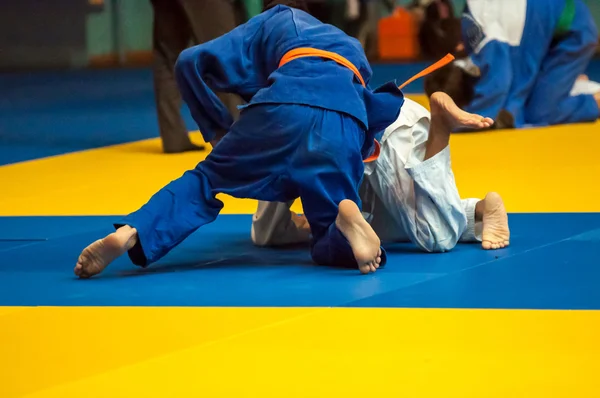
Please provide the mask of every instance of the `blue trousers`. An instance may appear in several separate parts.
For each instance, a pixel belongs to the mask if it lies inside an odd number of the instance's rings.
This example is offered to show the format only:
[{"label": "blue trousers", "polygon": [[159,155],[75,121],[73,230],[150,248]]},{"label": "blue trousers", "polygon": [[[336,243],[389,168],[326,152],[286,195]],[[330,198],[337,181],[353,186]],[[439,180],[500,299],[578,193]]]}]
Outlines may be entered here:
[{"label": "blue trousers", "polygon": [[115,226],[130,225],[138,230],[138,244],[128,253],[134,264],[145,266],[158,260],[200,227],[215,220],[224,204],[214,196],[221,192],[235,197],[284,202],[300,197],[313,234],[311,249],[312,258],[317,264],[353,267],[357,265],[348,242],[335,225],[339,202],[347,198],[361,206],[358,190],[364,171],[361,152],[365,139],[364,128],[353,118],[344,114],[308,106],[284,104],[250,105],[242,111],[239,119],[206,159],[160,190],[139,210],[129,215]]},{"label": "blue trousers", "polygon": [[555,42],[544,59],[525,108],[526,123],[538,125],[549,125],[595,121],[600,116],[597,103],[592,95],[584,95],[570,96],[570,92],[578,76],[585,73],[589,63],[596,50],[598,34],[592,15],[583,1],[577,0],[575,14],[571,28],[566,37]]}]

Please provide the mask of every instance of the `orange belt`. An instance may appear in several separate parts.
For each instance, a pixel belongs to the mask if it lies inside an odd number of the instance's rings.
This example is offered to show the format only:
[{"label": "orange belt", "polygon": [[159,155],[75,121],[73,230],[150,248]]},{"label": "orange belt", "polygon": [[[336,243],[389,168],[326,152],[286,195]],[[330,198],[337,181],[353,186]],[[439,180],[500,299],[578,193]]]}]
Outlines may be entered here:
[{"label": "orange belt", "polygon": [[[351,62],[344,57],[336,53],[308,47],[294,49],[287,52],[280,61],[279,66],[280,67],[293,60],[305,57],[319,57],[332,60],[352,71],[363,87],[366,87],[364,80],[359,71]],[[410,78],[399,87],[400,90],[412,82],[433,72],[445,66],[454,60],[454,56],[447,54],[446,56],[432,65]],[[374,141],[375,146],[374,153],[362,162],[368,163],[375,160],[379,157],[380,151],[380,143],[376,140]]]}]

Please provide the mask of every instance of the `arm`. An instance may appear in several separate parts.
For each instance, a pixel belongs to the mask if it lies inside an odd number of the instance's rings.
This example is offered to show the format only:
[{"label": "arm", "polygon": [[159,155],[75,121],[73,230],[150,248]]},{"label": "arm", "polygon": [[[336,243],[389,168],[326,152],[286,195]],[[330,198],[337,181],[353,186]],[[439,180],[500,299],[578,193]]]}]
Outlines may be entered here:
[{"label": "arm", "polygon": [[471,61],[480,69],[480,77],[474,87],[474,95],[470,104],[466,107],[469,112],[480,114],[485,117],[496,119],[499,113],[505,106],[509,99],[509,95],[512,82],[512,67],[510,57],[510,48],[508,44],[496,40],[488,42],[479,52],[471,54]]},{"label": "arm", "polygon": [[220,92],[236,93],[245,99],[249,99],[263,82],[261,74],[258,70],[259,63],[254,60],[260,40],[255,38],[265,18],[258,16],[247,23],[216,39],[200,45],[184,50],[180,55],[175,67],[177,81],[183,98],[186,103],[206,142],[212,141],[218,131],[223,132],[229,130],[233,120],[228,110],[215,93]]},{"label": "arm", "polygon": [[[495,14],[499,13],[500,4],[496,2],[487,1],[483,2],[467,2],[465,10],[461,19],[462,36],[466,53],[470,55],[472,63],[479,68],[480,76],[474,87],[473,98],[467,110],[471,112],[495,119],[500,111],[504,108],[509,96],[512,83],[512,69],[509,44],[502,26]],[[477,6],[472,11],[470,6]]]}]

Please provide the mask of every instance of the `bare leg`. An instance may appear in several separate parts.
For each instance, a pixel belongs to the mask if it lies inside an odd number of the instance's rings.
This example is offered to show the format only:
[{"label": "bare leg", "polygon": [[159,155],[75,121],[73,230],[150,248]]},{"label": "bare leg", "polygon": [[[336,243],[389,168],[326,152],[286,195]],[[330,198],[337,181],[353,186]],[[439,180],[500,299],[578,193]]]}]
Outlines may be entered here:
[{"label": "bare leg", "polygon": [[461,110],[447,94],[440,92],[436,92],[430,97],[431,115],[431,125],[428,138],[424,160],[431,158],[448,146],[450,133],[458,129],[481,129],[490,127],[494,122],[492,119],[469,113]]},{"label": "bare leg", "polygon": [[336,226],[349,242],[361,273],[366,274],[370,272],[375,272],[379,267],[381,260],[380,240],[372,228],[366,221],[357,205],[352,200],[343,200],[339,205],[338,215],[336,219]]},{"label": "bare leg", "polygon": [[595,99],[598,105],[599,111],[600,109],[600,93],[596,93],[594,96]]},{"label": "bare leg", "polygon": [[98,240],[87,247],[82,252],[74,269],[75,274],[81,278],[88,278],[100,273],[113,261],[125,253],[137,243],[137,230],[128,226],[123,226],[113,233],[102,239]]},{"label": "bare leg", "polygon": [[479,222],[483,221],[482,242],[482,248],[487,250],[492,249],[498,249],[503,248],[509,245],[510,233],[507,213],[504,204],[500,195],[494,192],[489,192],[484,199],[478,202],[475,208],[475,221]]},{"label": "bare leg", "polygon": [[286,203],[259,201],[257,210],[252,219],[251,236],[253,243],[258,246],[282,246],[291,244],[304,243],[310,242],[311,231],[307,219],[304,215],[298,215],[290,210],[293,200]]},{"label": "bare leg", "polygon": [[[443,93],[435,93],[430,97],[431,109],[431,125],[424,160],[431,158],[444,149],[449,143],[449,136],[452,131],[465,128],[476,129],[488,128],[494,123],[492,119],[469,113],[460,109],[449,96]],[[498,249],[509,245],[509,239],[510,235],[507,215],[501,196],[493,192],[486,195],[485,199],[477,203],[475,210],[475,221],[483,221],[482,244],[483,249]]]}]

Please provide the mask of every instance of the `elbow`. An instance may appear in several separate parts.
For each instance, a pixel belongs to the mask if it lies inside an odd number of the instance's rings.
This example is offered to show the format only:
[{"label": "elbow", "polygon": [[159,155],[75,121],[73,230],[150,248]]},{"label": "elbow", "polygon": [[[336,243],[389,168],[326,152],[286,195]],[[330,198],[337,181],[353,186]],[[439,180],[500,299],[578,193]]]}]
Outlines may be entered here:
[{"label": "elbow", "polygon": [[186,81],[191,74],[195,74],[195,61],[197,57],[196,50],[195,46],[182,51],[178,57],[174,68],[176,77],[178,82]]}]

